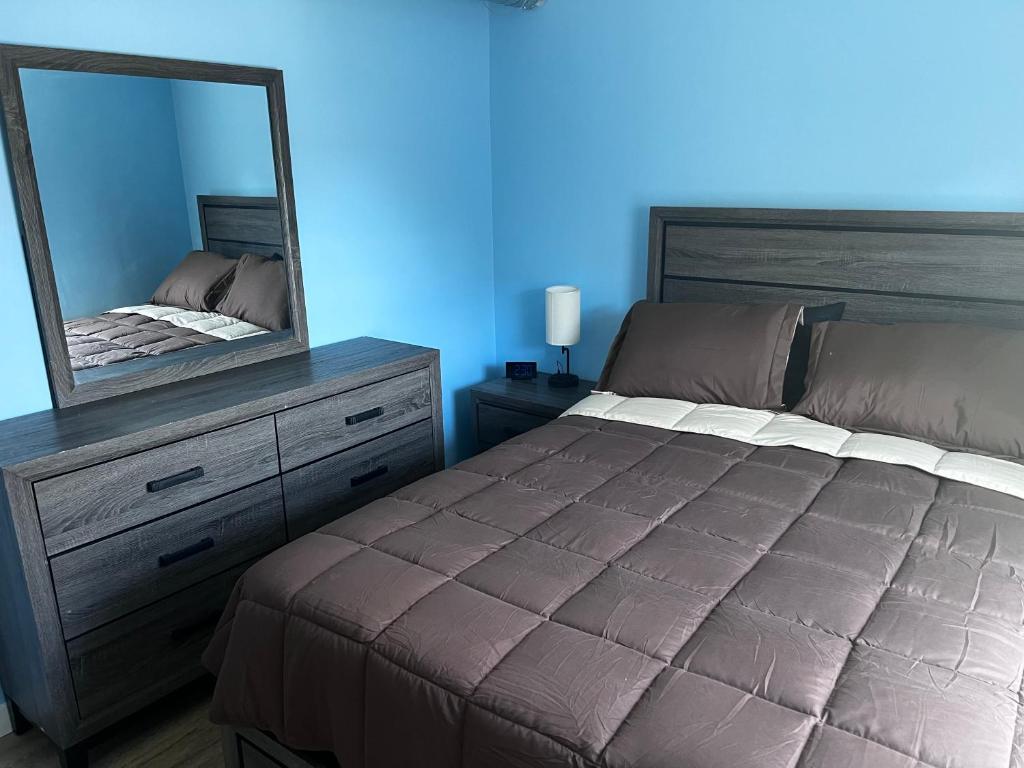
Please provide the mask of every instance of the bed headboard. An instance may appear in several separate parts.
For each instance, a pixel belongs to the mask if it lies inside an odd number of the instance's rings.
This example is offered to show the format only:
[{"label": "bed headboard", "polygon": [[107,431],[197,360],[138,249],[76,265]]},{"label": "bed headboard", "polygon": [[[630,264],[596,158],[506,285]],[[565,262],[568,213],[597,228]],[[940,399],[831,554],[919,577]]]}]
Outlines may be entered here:
[{"label": "bed headboard", "polygon": [[961,322],[1024,329],[1024,213],[983,213],[784,209],[689,208],[651,208],[648,271],[648,299],[654,301],[737,302],[799,302],[811,305],[847,301],[844,320],[887,322]]},{"label": "bed headboard", "polygon": [[278,200],[276,197],[215,196],[199,195],[197,199],[200,226],[204,250],[211,250],[227,256],[238,257],[245,253],[253,253],[269,257],[284,254],[283,233]]}]

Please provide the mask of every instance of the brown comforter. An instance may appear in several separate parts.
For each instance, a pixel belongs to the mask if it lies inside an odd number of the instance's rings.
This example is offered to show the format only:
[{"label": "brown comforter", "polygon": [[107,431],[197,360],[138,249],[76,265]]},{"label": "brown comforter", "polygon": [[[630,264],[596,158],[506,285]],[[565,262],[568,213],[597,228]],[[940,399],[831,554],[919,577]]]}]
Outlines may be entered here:
[{"label": "brown comforter", "polygon": [[180,327],[164,320],[155,320],[143,314],[108,312],[96,317],[87,317],[65,322],[65,335],[73,372],[144,357],[163,354],[221,341],[221,338],[184,327]]},{"label": "brown comforter", "polygon": [[728,440],[581,417],[566,417],[396,493],[285,547],[253,567],[239,583],[204,660],[219,676],[212,710],[216,722],[266,729],[295,749],[333,750],[343,768],[367,766],[595,766],[877,768],[1022,766],[1020,692],[1024,655],[1024,501],[899,466],[834,458],[794,448],[758,448]]}]

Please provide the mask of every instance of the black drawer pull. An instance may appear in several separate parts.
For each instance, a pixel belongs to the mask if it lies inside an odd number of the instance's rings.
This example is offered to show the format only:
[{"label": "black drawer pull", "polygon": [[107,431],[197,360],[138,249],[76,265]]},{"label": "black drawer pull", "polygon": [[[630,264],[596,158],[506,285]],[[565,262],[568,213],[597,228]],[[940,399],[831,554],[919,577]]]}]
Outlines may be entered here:
[{"label": "black drawer pull", "polygon": [[204,476],[204,467],[198,466],[168,477],[148,482],[146,485],[147,492],[152,493],[160,491],[200,478]]},{"label": "black drawer pull", "polygon": [[385,475],[388,471],[388,465],[382,465],[362,475],[352,477],[350,482],[352,487],[356,487],[363,484]]},{"label": "black drawer pull", "polygon": [[381,416],[383,413],[383,407],[378,407],[350,416],[346,417],[345,421],[346,425],[350,426]]},{"label": "black drawer pull", "polygon": [[172,642],[179,644],[214,627],[220,618],[222,611],[218,610],[204,615],[195,621],[172,630],[170,635]]},{"label": "black drawer pull", "polygon": [[215,540],[211,537],[207,537],[199,541],[174,552],[163,554],[158,557],[158,562],[160,568],[165,567],[183,560],[198,554],[215,546]]}]

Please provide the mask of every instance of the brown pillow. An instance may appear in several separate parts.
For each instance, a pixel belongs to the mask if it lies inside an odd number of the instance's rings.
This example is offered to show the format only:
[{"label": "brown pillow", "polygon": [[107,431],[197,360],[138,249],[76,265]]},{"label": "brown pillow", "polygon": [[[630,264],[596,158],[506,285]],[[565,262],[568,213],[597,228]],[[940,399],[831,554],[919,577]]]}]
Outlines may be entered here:
[{"label": "brown pillow", "polygon": [[757,305],[733,304],[671,303],[661,304],[640,301],[628,313],[612,345],[597,389],[629,397],[642,396],[680,399],[700,403],[722,403],[757,409],[781,407],[784,377],[790,348],[801,312],[799,305],[771,304]]},{"label": "brown pillow", "polygon": [[243,254],[239,260],[230,288],[215,308],[217,312],[249,322],[270,330],[282,330],[290,327],[289,305],[285,262],[278,259],[270,259],[254,254]]},{"label": "brown pillow", "polygon": [[213,311],[217,302],[229,283],[238,262],[215,252],[199,251],[191,251],[182,261],[163,281],[153,294],[151,301],[155,304],[188,308],[200,311]]},{"label": "brown pillow", "polygon": [[793,411],[836,426],[921,439],[944,448],[965,449],[1012,458],[1024,458],[1024,332],[964,325],[914,323],[890,325],[827,322],[814,326],[806,394]]}]

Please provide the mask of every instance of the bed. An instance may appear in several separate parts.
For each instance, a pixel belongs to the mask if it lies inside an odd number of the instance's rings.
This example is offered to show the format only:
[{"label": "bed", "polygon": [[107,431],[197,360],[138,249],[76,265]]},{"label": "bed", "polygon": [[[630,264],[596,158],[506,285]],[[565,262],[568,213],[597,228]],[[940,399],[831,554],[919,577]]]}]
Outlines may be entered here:
[{"label": "bed", "polygon": [[[240,318],[213,311],[198,311],[193,307],[148,303],[140,301],[138,305],[114,308],[97,316],[77,318],[64,322],[65,337],[72,370],[80,372],[119,363],[204,347],[223,341],[234,341],[269,334],[271,330]],[[277,198],[207,196],[197,196],[199,221],[204,251],[212,251],[233,258],[249,253],[267,257],[279,256],[283,248],[280,216]]]},{"label": "bed", "polygon": [[[561,418],[373,503],[271,554],[240,579],[204,660],[218,676],[211,715],[225,726],[228,764],[378,766],[606,766],[930,768],[1024,766],[1020,696],[1024,664],[1024,472],[1022,465],[879,434],[855,432],[772,411],[595,394]],[[658,208],[651,211],[648,297],[655,301],[847,301],[847,320],[950,321],[1024,328],[1024,219],[1016,215]]]}]

